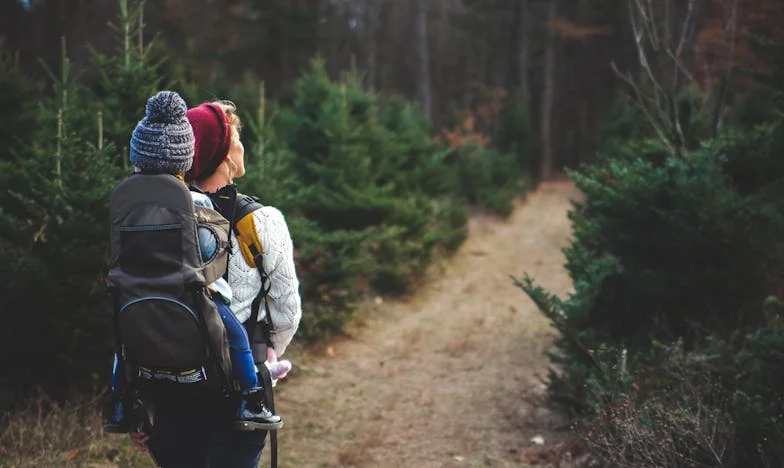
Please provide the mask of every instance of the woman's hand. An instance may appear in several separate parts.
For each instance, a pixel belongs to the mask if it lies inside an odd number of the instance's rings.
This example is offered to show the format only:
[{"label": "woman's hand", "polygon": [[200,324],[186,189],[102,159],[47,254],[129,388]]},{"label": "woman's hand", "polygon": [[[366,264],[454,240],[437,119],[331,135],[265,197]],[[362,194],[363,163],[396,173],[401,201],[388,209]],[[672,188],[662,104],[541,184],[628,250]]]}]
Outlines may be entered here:
[{"label": "woman's hand", "polygon": [[266,359],[270,364],[274,363],[278,361],[277,355],[273,347],[269,346],[268,348],[267,346],[267,354]]}]

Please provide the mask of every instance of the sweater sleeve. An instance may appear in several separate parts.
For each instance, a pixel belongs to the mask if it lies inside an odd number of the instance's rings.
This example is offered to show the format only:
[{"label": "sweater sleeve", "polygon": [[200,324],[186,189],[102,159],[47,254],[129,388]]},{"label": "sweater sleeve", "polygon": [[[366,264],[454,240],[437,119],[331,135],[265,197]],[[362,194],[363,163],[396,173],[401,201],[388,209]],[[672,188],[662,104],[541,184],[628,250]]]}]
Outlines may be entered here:
[{"label": "sweater sleeve", "polygon": [[302,313],[299,286],[293,255],[293,244],[287,224],[283,215],[279,210],[273,207],[266,206],[254,212],[256,229],[264,250],[263,259],[264,269],[269,278],[270,288],[268,295],[268,301],[274,332],[271,338],[277,355],[282,356],[296,333],[300,322]]}]

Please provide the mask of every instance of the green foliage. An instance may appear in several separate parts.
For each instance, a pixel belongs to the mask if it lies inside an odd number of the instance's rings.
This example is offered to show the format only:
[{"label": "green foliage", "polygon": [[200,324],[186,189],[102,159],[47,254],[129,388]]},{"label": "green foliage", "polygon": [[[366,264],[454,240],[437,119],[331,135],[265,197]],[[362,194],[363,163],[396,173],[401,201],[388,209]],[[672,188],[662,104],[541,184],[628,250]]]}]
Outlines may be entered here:
[{"label": "green foliage", "polygon": [[[421,114],[410,104],[396,98],[384,99],[363,90],[358,76],[349,73],[341,82],[330,81],[322,61],[316,60],[283,98],[267,106],[267,112],[260,116],[246,111],[242,119],[249,124],[248,173],[241,183],[244,191],[261,195],[264,202],[279,207],[287,214],[295,244],[302,294],[312,312],[302,322],[303,336],[310,338],[336,332],[351,315],[357,298],[372,291],[396,294],[407,291],[424,272],[436,252],[454,250],[465,237],[466,209],[453,200],[444,179],[443,151],[438,149]],[[248,80],[243,92],[253,97],[253,80]]]},{"label": "green foliage", "polygon": [[31,80],[19,69],[16,57],[6,50],[0,37],[0,122],[4,122],[0,129],[0,141],[4,142],[0,151],[0,161],[13,161],[18,159],[19,154],[25,143],[36,139],[40,134],[40,110],[36,103],[42,89],[41,84]]},{"label": "green foliage", "polygon": [[560,371],[551,375],[550,391],[555,399],[578,411],[586,411],[584,385],[592,374],[602,375],[594,361],[594,355],[605,350],[616,354],[622,346],[634,351],[648,347],[653,339],[667,341],[680,337],[688,344],[698,342],[708,331],[727,336],[736,329],[756,325],[761,319],[755,307],[768,291],[767,272],[777,264],[771,262],[771,246],[776,245],[783,234],[781,214],[772,205],[738,195],[727,183],[721,160],[707,152],[686,160],[669,160],[661,168],[641,159],[633,163],[612,162],[587,168],[583,174],[573,174],[574,180],[586,195],[586,201],[572,212],[574,242],[565,251],[568,270],[574,282],[576,292],[563,301],[549,296],[528,282],[520,285],[540,306],[562,335],[551,358]]},{"label": "green foliage", "polygon": [[[80,73],[73,73],[63,41],[62,68],[56,73],[46,68],[52,80],[52,93],[45,96],[20,94],[15,98],[36,109],[36,114],[23,114],[23,125],[35,124],[35,132],[21,132],[17,158],[0,162],[0,181],[6,189],[0,196],[0,280],[5,286],[0,305],[5,312],[0,341],[2,366],[15,391],[24,392],[39,385],[55,397],[73,390],[93,388],[97,375],[106,375],[110,369],[110,350],[113,343],[110,304],[102,281],[108,249],[107,209],[110,192],[123,174],[117,163],[116,144],[104,145],[99,133],[98,107],[92,90],[83,84]],[[99,82],[108,88],[97,87],[99,92],[120,93],[120,101],[107,94],[103,104],[104,115],[118,126],[107,125],[107,137],[119,140],[121,127],[126,140],[144,104],[131,115],[124,98],[130,98],[129,92],[156,88],[159,78],[137,63],[134,55],[126,73],[117,73],[117,60],[99,58]],[[20,92],[25,88],[18,86],[1,91]],[[110,90],[115,81],[121,85]]]},{"label": "green foliage", "polygon": [[645,123],[644,113],[628,94],[618,92],[614,97],[608,112],[608,116],[604,121],[600,130],[597,151],[600,155],[612,152],[617,148],[625,145],[630,142],[642,140],[650,135],[650,129]]},{"label": "green foliage", "polygon": [[741,194],[755,200],[759,200],[769,203],[779,203],[784,202],[784,159],[780,157],[780,151],[781,145],[784,140],[784,121],[778,120],[761,124],[749,130],[731,130],[726,133],[717,149],[719,153],[726,161],[726,171],[734,188]]},{"label": "green foliage", "polygon": [[700,108],[697,97],[687,90],[676,98],[683,117],[684,152],[678,153],[651,128],[640,124],[645,117],[626,101],[620,100],[606,126],[599,161],[570,175],[585,197],[569,214],[574,231],[572,243],[565,249],[566,267],[574,283],[574,292],[564,299],[549,294],[528,277],[515,283],[533,299],[561,334],[548,355],[553,366],[548,375],[548,391],[553,400],[581,418],[582,434],[600,462],[613,466],[778,466],[782,464],[782,380],[773,376],[783,361],[779,302],[770,298],[764,314],[759,307],[770,293],[782,293],[781,278],[784,255],[784,214],[781,210],[784,167],[778,150],[784,141],[780,109],[761,109],[757,93],[725,114],[715,139],[712,118]]},{"label": "green foliage", "polygon": [[775,95],[781,104],[780,100],[784,91],[784,44],[778,42],[764,35],[756,33],[749,34],[750,44],[754,52],[765,60],[768,66],[762,71],[744,71],[749,75],[755,78],[756,82],[766,87],[775,91]]},{"label": "green foliage", "polygon": [[435,225],[431,233],[432,239],[439,239],[445,252],[452,253],[458,249],[458,248],[468,236],[468,216],[464,205],[458,200],[451,198],[444,198],[437,204],[435,216]]},{"label": "green foliage", "polygon": [[763,325],[749,332],[737,344],[713,338],[707,350],[707,354],[714,357],[711,361],[714,373],[721,379],[731,397],[731,408],[737,435],[735,443],[738,456],[738,466],[779,466],[784,464],[784,430],[784,378],[779,370],[784,361],[784,306],[778,298],[770,297],[765,302],[765,321]]},{"label": "green foliage", "polygon": [[[574,232],[572,244],[565,249],[566,265],[575,286],[575,293],[563,300],[549,296],[530,282],[519,285],[533,297],[562,334],[551,357],[560,372],[551,374],[552,397],[579,412],[588,409],[584,383],[600,373],[592,356],[604,349],[616,354],[622,347],[632,352],[647,349],[653,341],[682,339],[688,350],[710,334],[728,338],[736,330],[757,326],[762,320],[758,305],[771,290],[780,266],[784,219],[780,210],[779,182],[784,170],[775,150],[782,135],[777,122],[750,131],[730,130],[692,150],[688,158],[671,157],[659,142],[643,136],[624,145],[621,139],[608,141],[603,159],[570,175],[586,197],[570,214]],[[640,131],[618,124],[621,135],[640,135]],[[634,122],[623,106],[618,121]]]},{"label": "green foliage", "polygon": [[354,232],[342,230],[328,231],[321,229],[313,222],[301,217],[289,217],[288,221],[290,230],[295,241],[295,259],[300,285],[300,292],[307,305],[308,313],[302,320],[300,333],[304,340],[311,341],[339,333],[343,324],[354,314],[356,295],[360,292],[357,279],[363,275],[367,275],[372,266],[367,251],[368,238],[372,232],[364,231]]},{"label": "green foliage", "polygon": [[612,160],[587,167],[571,176],[587,198],[571,214],[575,240],[565,251],[568,270],[579,292],[568,301],[580,307],[569,307],[563,328],[596,331],[596,339],[585,344],[589,350],[604,342],[624,345],[634,349],[647,346],[652,338],[666,340],[682,337],[690,344],[707,330],[726,334],[737,328],[759,323],[758,303],[767,292],[766,273],[771,266],[769,249],[783,233],[784,221],[775,206],[737,193],[724,175],[725,163],[709,146],[687,159],[668,158],[662,166],[646,160]]},{"label": "green foliage", "polygon": [[483,148],[471,144],[467,144],[456,149],[446,157],[445,164],[453,169],[453,191],[463,197],[471,204],[477,205],[504,216],[508,216],[512,211],[514,198],[523,191],[525,183],[518,163],[513,153],[505,153],[492,148]]},{"label": "green foliage", "polygon": [[431,194],[451,194],[464,199],[467,204],[477,206],[505,217],[512,212],[514,198],[532,186],[530,175],[536,172],[538,163],[533,156],[533,141],[526,101],[518,91],[497,103],[498,97],[490,95],[488,104],[480,100],[476,107],[460,116],[452,124],[451,129],[442,129],[436,140],[445,149],[434,154],[423,175],[427,180],[426,186]]},{"label": "green foliage", "polygon": [[[664,158],[673,155],[673,137],[667,123],[661,121],[652,126],[652,121],[657,118],[646,113],[646,108],[642,106],[632,97],[624,93],[618,93],[614,98],[605,120],[600,131],[597,152],[600,158],[608,158],[617,159],[624,156],[640,157],[662,163]],[[715,135],[715,128],[721,123],[716,119],[715,110],[708,102],[704,101],[699,91],[692,87],[686,87],[674,97],[674,105],[677,110],[680,131],[684,140],[678,144],[687,153],[699,150],[704,140],[712,139]]]},{"label": "green foliage", "polygon": [[[0,351],[6,375],[17,379],[15,387],[24,392],[32,384],[42,385],[51,390],[70,386],[91,385],[91,381],[77,381],[93,374],[99,361],[108,366],[108,351],[111,340],[111,317],[105,292],[98,281],[104,269],[108,231],[105,211],[110,190],[119,174],[107,155],[88,143],[75,131],[65,131],[60,138],[51,138],[40,146],[27,146],[18,161],[0,163],[0,181],[6,189],[0,197],[0,239],[0,261],[4,266],[0,273],[5,293],[0,301],[6,323],[2,326]],[[70,107],[59,113],[60,127],[70,129],[69,116],[77,107]],[[58,123],[51,113],[41,122],[52,130],[49,134],[54,136]],[[76,102],[80,97],[80,89],[73,86],[68,89]],[[59,100],[44,107],[58,105]]]},{"label": "green foliage", "polygon": [[516,89],[505,100],[499,116],[497,125],[493,137],[493,147],[502,153],[509,153],[515,156],[516,164],[512,167],[517,167],[524,174],[537,174],[539,170],[538,161],[535,155],[539,154],[534,144],[534,136],[528,111],[528,102],[521,89]]},{"label": "green foliage", "polygon": [[118,25],[111,24],[117,46],[114,54],[109,56],[93,52],[93,56],[98,73],[93,82],[86,85],[94,92],[99,104],[103,122],[103,134],[109,151],[113,153],[115,162],[120,167],[128,168],[129,133],[144,114],[147,99],[160,89],[162,80],[160,71],[163,60],[156,41],[146,44],[136,42],[144,27],[140,23],[140,17],[145,1],[137,2],[129,11],[126,0],[119,0]]},{"label": "green foliage", "polygon": [[[25,78],[8,55],[0,55],[0,108],[9,144],[0,161],[0,275],[6,293],[0,301],[4,319],[0,331],[0,359],[7,383],[22,392],[39,385],[54,396],[102,383],[109,372],[112,346],[111,305],[103,284],[108,250],[107,204],[112,189],[127,172],[127,147],[132,129],[144,113],[145,100],[166,83],[179,83],[191,104],[226,96],[238,101],[244,126],[247,176],[238,181],[242,192],[261,196],[264,203],[278,207],[285,213],[295,244],[295,257],[306,311],[300,334],[303,340],[313,340],[338,332],[355,311],[357,301],[369,294],[398,294],[410,290],[437,255],[454,252],[467,236],[467,203],[479,204],[507,214],[520,183],[523,149],[510,133],[506,152],[485,148],[443,148],[438,145],[425,118],[415,106],[397,97],[386,98],[363,90],[358,76],[350,73],[337,83],[329,79],[323,62],[317,60],[281,99],[266,104],[261,83],[250,74],[239,83],[222,82],[207,90],[202,77],[165,58],[157,42],[140,44],[142,1],[131,8],[122,0],[115,32],[116,50],[112,55],[94,54],[90,70],[72,70],[63,41],[62,69],[48,72],[52,81],[42,98],[41,87]],[[509,121],[522,122],[514,112]]]}]

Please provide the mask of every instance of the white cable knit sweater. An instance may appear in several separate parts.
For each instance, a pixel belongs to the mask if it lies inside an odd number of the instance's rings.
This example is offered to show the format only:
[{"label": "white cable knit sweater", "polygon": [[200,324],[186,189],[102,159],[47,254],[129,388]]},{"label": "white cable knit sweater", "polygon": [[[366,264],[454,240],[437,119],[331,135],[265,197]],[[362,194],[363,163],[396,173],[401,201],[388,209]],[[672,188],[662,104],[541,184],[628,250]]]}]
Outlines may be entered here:
[{"label": "white cable knit sweater", "polygon": [[[271,337],[276,355],[282,356],[298,328],[302,313],[299,291],[299,282],[296,275],[293,253],[293,243],[283,214],[274,207],[264,206],[253,213],[257,233],[264,249],[263,258],[263,265],[271,284],[268,300],[274,332]],[[232,232],[232,250],[229,261],[229,282],[233,294],[231,308],[241,322],[248,320],[251,314],[251,306],[261,287],[260,275],[255,267],[251,267],[245,262],[235,237]],[[263,308],[259,313],[259,320],[265,316]]]}]

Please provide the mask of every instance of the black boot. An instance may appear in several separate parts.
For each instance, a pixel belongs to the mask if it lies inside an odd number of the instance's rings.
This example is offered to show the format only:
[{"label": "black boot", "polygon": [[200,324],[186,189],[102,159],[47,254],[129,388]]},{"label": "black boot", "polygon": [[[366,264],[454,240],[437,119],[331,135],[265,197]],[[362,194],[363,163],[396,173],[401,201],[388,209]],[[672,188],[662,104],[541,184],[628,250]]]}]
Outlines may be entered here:
[{"label": "black boot", "polygon": [[126,433],[130,432],[130,424],[125,409],[122,398],[117,397],[113,397],[112,400],[108,418],[104,423],[104,432],[109,433]]},{"label": "black boot", "polygon": [[235,422],[236,427],[243,430],[276,430],[284,426],[280,416],[273,414],[266,406],[264,402],[264,393],[262,388],[256,388],[242,398],[239,405],[236,424]]},{"label": "black boot", "polygon": [[127,411],[123,398],[113,398],[110,411],[110,415],[108,419],[104,424],[104,431],[107,433],[119,433],[140,432],[149,433],[152,425],[148,414],[141,400],[137,398],[133,399]]}]

